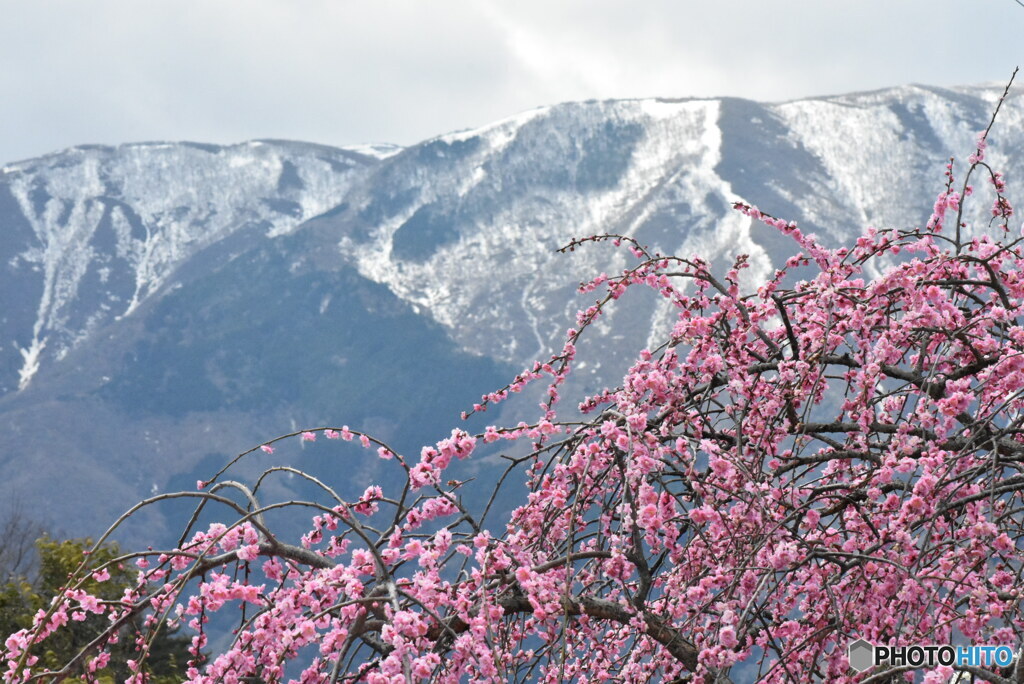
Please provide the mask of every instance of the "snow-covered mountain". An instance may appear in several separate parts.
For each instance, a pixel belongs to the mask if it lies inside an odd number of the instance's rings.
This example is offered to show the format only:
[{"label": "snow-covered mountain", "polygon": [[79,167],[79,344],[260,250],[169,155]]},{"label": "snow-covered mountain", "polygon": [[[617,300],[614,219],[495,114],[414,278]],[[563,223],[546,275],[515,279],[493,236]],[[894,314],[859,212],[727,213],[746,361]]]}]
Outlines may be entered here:
[{"label": "snow-covered mountain", "polygon": [[[229,147],[189,143],[132,144],[115,147],[86,146],[3,167],[0,177],[0,218],[3,222],[6,269],[3,306],[8,343],[0,347],[0,392],[26,388],[44,361],[58,361],[102,326],[132,313],[193,255],[240,230],[258,227],[268,238],[287,233],[305,219],[331,209],[342,201],[352,181],[376,158],[350,151],[307,144],[254,141]],[[16,378],[9,371],[17,366]]]},{"label": "snow-covered mountain", "polygon": [[[48,510],[74,532],[90,532],[137,497],[186,482],[192,472],[299,423],[345,423],[381,432],[406,448],[444,435],[475,396],[504,384],[510,374],[559,345],[576,309],[589,303],[574,292],[581,279],[626,267],[628,254],[604,244],[557,254],[572,237],[608,232],[630,234],[664,252],[700,253],[722,263],[741,252],[753,256],[752,283],[790,251],[785,240],[729,209],[737,199],[801,223],[830,243],[844,242],[866,225],[903,226],[926,221],[948,157],[967,158],[1002,89],[994,86],[951,89],[912,87],[767,105],[738,99],[604,101],[566,104],[533,110],[479,129],[444,135],[411,147],[371,146],[341,149],[297,142],[259,141],[224,147],[183,142],[78,148],[5,166],[0,173],[0,427],[0,494],[32,502],[59,487],[71,492]],[[589,390],[611,381],[670,315],[655,300],[633,295],[587,337],[576,387]],[[1024,108],[1011,97],[990,140],[990,159],[1013,183],[1024,176]],[[375,471],[367,464],[349,473],[364,486]]]}]

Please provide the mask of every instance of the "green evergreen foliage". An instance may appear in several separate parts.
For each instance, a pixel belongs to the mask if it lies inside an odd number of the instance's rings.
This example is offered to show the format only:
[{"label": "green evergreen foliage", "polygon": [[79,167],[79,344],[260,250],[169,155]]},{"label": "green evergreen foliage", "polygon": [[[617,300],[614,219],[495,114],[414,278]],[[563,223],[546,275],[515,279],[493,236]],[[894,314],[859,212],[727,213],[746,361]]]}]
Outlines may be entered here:
[{"label": "green evergreen foliage", "polygon": [[[31,627],[34,614],[51,606],[51,600],[66,586],[70,576],[78,569],[87,550],[93,547],[92,540],[57,540],[45,535],[36,541],[38,563],[36,577],[12,576],[0,588],[0,640],[19,630]],[[34,653],[45,667],[59,670],[109,626],[106,616],[89,614],[85,620],[69,622],[45,644],[46,649]],[[190,655],[188,651],[189,639],[163,629],[152,639],[145,665],[154,684],[172,684],[183,680]],[[105,601],[119,601],[127,588],[135,587],[137,574],[133,567],[115,561],[121,554],[116,544],[105,544],[91,553],[93,567],[106,566],[111,577],[101,582],[89,576],[79,588]],[[101,684],[123,680],[131,675],[125,661],[138,658],[132,635],[139,631],[139,625],[130,622],[120,630],[119,641],[112,647],[109,665],[91,679],[86,676],[84,664],[77,665],[73,670],[74,681],[95,681]]]}]

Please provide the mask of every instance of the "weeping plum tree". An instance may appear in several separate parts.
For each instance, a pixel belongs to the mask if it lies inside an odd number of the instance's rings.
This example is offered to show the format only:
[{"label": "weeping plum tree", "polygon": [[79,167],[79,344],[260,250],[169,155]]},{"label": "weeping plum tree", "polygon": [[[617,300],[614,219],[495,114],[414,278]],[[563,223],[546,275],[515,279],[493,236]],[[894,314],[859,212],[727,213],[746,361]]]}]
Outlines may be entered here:
[{"label": "weeping plum tree", "polygon": [[[399,492],[369,486],[358,500],[343,500],[326,481],[289,467],[274,468],[248,486],[221,473],[178,497],[190,496],[222,522],[198,525],[194,516],[177,548],[124,555],[139,567],[138,587],[113,602],[82,589],[107,574],[87,557],[59,599],[37,615],[33,626],[6,638],[6,681],[57,680],[101,671],[123,625],[138,623],[132,682],[148,681],[147,658],[157,630],[180,625],[194,634],[191,681],[466,681],[895,681],[916,676],[905,667],[878,666],[858,674],[847,662],[847,644],[860,637],[877,644],[1004,644],[1020,655],[1024,500],[1024,248],[1011,230],[1002,177],[985,160],[986,129],[960,182],[951,161],[930,221],[916,230],[869,230],[847,248],[828,249],[794,225],[739,202],[734,208],[791,238],[795,253],[767,283],[741,283],[744,256],[719,278],[704,260],[655,254],[626,236],[602,235],[574,241],[568,250],[605,242],[632,251],[636,263],[617,276],[600,276],[580,288],[601,298],[580,314],[561,351],[474,406],[477,413],[533,383],[547,384],[546,402],[534,424],[488,428],[476,436],[460,430],[411,459],[371,436],[343,428],[319,428],[279,439],[350,441],[401,470],[405,485]],[[555,411],[584,331],[632,288],[651,288],[674,306],[678,317],[661,345],[642,352],[619,386],[585,398],[570,412]],[[520,502],[505,522],[489,527],[485,510],[470,510],[449,466],[504,441],[520,443],[494,493]],[[105,615],[111,626],[60,669],[42,667],[47,639],[89,614]],[[267,502],[265,480],[283,473],[307,479],[321,492],[319,500]],[[968,232],[963,204],[980,178],[994,189],[991,223]],[[313,522],[302,539],[287,539],[273,526],[272,515],[285,507],[310,508]],[[209,617],[234,611],[237,628],[208,659]],[[1024,667],[962,666],[974,676],[990,682],[1024,682]],[[928,682],[949,681],[954,668],[939,666],[924,675]]]}]

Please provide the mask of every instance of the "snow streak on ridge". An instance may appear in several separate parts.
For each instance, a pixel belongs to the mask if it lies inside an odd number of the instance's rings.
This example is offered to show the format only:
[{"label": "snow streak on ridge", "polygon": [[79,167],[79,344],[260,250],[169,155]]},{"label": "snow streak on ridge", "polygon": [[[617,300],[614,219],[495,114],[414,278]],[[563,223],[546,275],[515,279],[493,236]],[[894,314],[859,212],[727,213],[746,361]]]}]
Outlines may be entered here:
[{"label": "snow streak on ridge", "polygon": [[[34,240],[12,259],[12,267],[41,272],[42,284],[35,320],[28,341],[19,347],[24,362],[19,372],[18,387],[24,389],[39,370],[43,351],[49,347],[57,359],[85,338],[100,323],[129,315],[164,285],[180,265],[197,252],[241,229],[258,229],[270,237],[293,231],[302,221],[340,204],[355,175],[372,159],[321,146],[256,142],[226,147],[192,144],[153,143],[126,145],[117,148],[82,147],[5,167],[0,183],[5,183],[34,235]],[[82,314],[80,289],[87,280],[102,292],[95,310]],[[130,287],[114,287],[114,280],[130,280]],[[71,318],[87,319],[85,327],[72,325]]]}]

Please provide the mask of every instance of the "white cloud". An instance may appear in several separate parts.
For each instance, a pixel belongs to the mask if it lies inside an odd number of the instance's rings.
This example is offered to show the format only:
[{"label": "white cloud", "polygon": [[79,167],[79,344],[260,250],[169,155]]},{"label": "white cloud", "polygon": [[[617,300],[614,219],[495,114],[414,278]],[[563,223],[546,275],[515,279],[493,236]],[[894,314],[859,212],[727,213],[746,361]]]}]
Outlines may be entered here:
[{"label": "white cloud", "polygon": [[89,0],[0,1],[0,160],[9,161],[80,143],[113,143],[145,139],[186,139],[227,142],[257,137],[297,138],[332,144],[384,141],[408,143],[453,129],[478,125],[537,105],[572,99],[642,96],[708,96],[725,94],[775,100],[916,82],[943,85],[1005,79],[1015,64],[1014,47],[1024,23],[1024,10],[1011,0],[859,0],[847,3],[813,0],[687,2],[683,0],[516,0],[374,0]]}]

